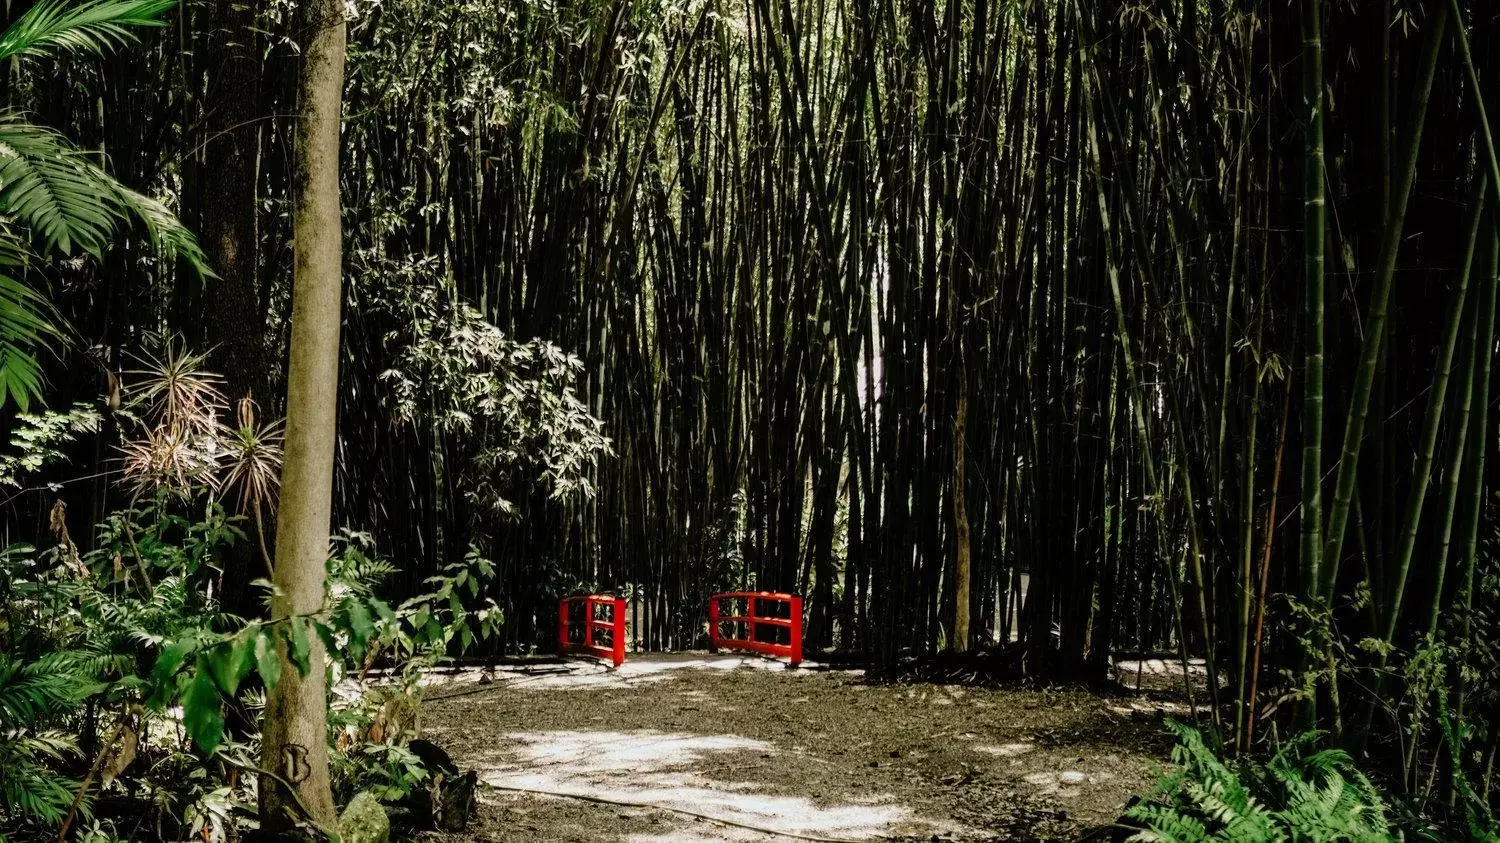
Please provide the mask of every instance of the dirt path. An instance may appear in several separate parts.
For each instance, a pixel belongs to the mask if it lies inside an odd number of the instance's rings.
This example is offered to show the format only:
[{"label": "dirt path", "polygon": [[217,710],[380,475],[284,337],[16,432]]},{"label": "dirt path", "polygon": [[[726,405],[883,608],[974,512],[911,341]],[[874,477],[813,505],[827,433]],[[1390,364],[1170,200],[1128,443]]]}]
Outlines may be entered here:
[{"label": "dirt path", "polygon": [[[588,663],[499,671],[489,685],[470,673],[429,689],[423,730],[483,780],[478,820],[467,834],[446,839],[524,841],[664,841],[821,839],[1004,840],[1065,839],[1116,816],[1129,796],[1149,786],[1166,745],[1150,706],[1075,692],[985,690],[946,686],[870,686],[854,671],[786,670],[776,663],[750,658],[683,654],[633,657],[616,673]],[[517,790],[573,794],[650,807],[631,807],[522,793]],[[692,813],[767,829],[771,834],[695,818]]]}]

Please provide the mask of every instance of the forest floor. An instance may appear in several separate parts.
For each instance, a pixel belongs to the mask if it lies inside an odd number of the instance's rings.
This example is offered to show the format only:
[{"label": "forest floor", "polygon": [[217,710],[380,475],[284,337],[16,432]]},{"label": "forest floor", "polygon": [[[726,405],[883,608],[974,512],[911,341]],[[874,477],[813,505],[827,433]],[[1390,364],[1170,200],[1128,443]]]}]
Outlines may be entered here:
[{"label": "forest floor", "polygon": [[482,786],[474,822],[464,835],[428,835],[433,841],[978,840],[1067,840],[1115,819],[1131,796],[1148,790],[1170,745],[1159,722],[1177,706],[1148,695],[1108,697],[1081,690],[992,690],[951,686],[866,684],[857,670],[786,669],[776,661],[701,654],[634,655],[616,672],[585,661],[460,673],[433,682],[423,709],[424,734],[450,751],[461,768],[478,770]]}]

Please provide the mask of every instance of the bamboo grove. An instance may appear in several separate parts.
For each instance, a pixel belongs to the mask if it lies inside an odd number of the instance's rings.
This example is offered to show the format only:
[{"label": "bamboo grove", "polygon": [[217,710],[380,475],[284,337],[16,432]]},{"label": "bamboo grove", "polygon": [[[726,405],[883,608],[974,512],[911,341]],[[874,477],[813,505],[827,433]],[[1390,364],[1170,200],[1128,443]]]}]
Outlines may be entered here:
[{"label": "bamboo grove", "polygon": [[[1442,740],[1438,711],[1470,715],[1463,760],[1481,774],[1494,762],[1495,654],[1480,645],[1495,624],[1492,376],[1496,299],[1495,154],[1481,91],[1495,94],[1500,17],[1472,0],[908,0],[388,0],[352,4],[343,144],[347,278],[334,523],[371,532],[413,585],[476,542],[495,559],[511,649],[541,641],[555,596],[581,586],[631,592],[637,645],[655,650],[701,646],[705,595],[732,584],[807,594],[809,644],[891,666],[908,654],[1021,640],[1031,674],[1100,679],[1122,651],[1203,658],[1211,698],[1194,700],[1244,741],[1268,712],[1357,737],[1396,722],[1430,748]],[[60,272],[54,298],[80,334],[52,400],[94,395],[148,332],[180,333],[274,413],[287,330],[292,29],[288,7],[199,0],[147,57],[61,61],[45,82],[9,85],[8,97],[107,155],[113,171],[136,188],[176,194],[219,274],[205,286],[176,281],[144,254],[121,248],[102,272]],[[579,356],[578,391],[613,443],[586,495],[566,502],[516,483],[509,516],[474,506],[464,487],[462,435],[398,419],[387,383],[392,346],[420,307],[448,314],[462,302],[515,339],[543,338]],[[118,492],[104,479],[66,487],[74,512],[103,512]],[[50,502],[38,494],[6,517],[42,519]]]}]

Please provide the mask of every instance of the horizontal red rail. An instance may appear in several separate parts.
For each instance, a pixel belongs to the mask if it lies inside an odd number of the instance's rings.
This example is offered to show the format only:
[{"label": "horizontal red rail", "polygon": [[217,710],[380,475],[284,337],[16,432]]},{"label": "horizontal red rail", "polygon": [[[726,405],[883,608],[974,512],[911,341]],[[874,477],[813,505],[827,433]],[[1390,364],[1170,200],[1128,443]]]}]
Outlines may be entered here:
[{"label": "horizontal red rail", "polygon": [[[563,598],[559,601],[558,620],[558,655],[585,655],[611,661],[614,667],[619,667],[625,660],[626,626],[625,602],[623,598],[605,595],[583,595]],[[607,631],[609,640],[603,644],[598,641],[600,631]]]},{"label": "horizontal red rail", "polygon": [[[711,595],[709,606],[710,650],[729,649],[787,658],[790,666],[795,667],[802,661],[802,597],[793,594],[768,592],[729,592]],[[741,601],[745,604],[744,614],[723,611],[723,601]],[[780,642],[780,629],[787,629],[786,642]],[[730,635],[723,634],[726,626],[731,630]],[[762,629],[770,633],[768,641]]]}]

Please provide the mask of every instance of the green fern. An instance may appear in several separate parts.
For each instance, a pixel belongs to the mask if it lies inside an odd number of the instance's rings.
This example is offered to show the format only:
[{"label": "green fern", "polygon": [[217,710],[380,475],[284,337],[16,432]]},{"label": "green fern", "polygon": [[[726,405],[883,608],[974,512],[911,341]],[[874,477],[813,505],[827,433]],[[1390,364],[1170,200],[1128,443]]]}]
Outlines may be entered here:
[{"label": "green fern", "polygon": [[1155,843],[1202,843],[1206,841],[1356,841],[1360,843],[1395,840],[1387,818],[1387,808],[1377,788],[1341,749],[1307,752],[1320,735],[1310,733],[1290,742],[1262,767],[1246,760],[1232,767],[1219,758],[1195,728],[1171,721],[1167,723],[1180,739],[1172,754],[1176,769],[1164,775],[1148,800],[1133,807],[1125,814],[1144,828],[1130,839]]},{"label": "green fern", "polygon": [[60,822],[69,810],[77,792],[78,783],[56,772],[49,762],[59,761],[77,750],[70,739],[58,733],[29,734],[17,732],[0,732],[0,803],[6,811],[54,825]]},{"label": "green fern", "polygon": [[99,689],[98,684],[86,669],[88,665],[78,654],[70,652],[57,652],[47,654],[33,661],[22,662],[7,655],[0,655],[0,728],[14,728],[34,723],[50,714],[71,708]]}]

